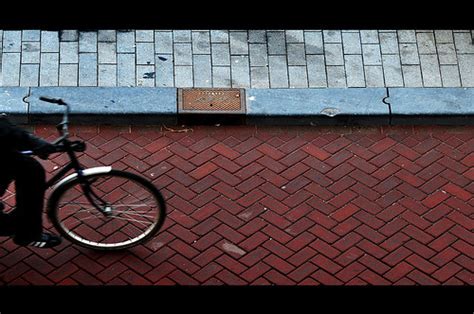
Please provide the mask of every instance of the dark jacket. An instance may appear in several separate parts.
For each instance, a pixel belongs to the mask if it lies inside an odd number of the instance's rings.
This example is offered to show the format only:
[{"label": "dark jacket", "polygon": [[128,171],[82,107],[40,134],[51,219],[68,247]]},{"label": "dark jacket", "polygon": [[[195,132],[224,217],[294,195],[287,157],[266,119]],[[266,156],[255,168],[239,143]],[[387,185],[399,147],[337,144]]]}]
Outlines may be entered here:
[{"label": "dark jacket", "polygon": [[25,130],[18,127],[10,122],[5,115],[0,115],[0,160],[3,157],[8,157],[8,155],[14,154],[19,151],[26,150],[30,150],[34,151],[39,149],[44,146],[50,144],[44,140],[33,135]]}]

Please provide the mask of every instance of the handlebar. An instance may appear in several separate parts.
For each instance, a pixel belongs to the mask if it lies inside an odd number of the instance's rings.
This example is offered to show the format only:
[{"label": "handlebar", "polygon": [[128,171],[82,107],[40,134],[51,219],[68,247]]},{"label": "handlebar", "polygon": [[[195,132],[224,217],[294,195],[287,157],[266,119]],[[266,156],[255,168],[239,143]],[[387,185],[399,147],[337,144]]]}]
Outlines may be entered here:
[{"label": "handlebar", "polygon": [[60,105],[67,105],[62,99],[50,98],[51,97],[40,96],[39,99],[46,102],[53,103]]},{"label": "handlebar", "polygon": [[58,131],[62,134],[62,138],[67,138],[69,135],[68,126],[69,122],[69,118],[68,118],[70,110],[68,104],[61,99],[59,98],[53,98],[44,96],[40,96],[39,99],[46,102],[53,103],[60,105],[65,106],[65,109],[62,120],[57,126]]}]

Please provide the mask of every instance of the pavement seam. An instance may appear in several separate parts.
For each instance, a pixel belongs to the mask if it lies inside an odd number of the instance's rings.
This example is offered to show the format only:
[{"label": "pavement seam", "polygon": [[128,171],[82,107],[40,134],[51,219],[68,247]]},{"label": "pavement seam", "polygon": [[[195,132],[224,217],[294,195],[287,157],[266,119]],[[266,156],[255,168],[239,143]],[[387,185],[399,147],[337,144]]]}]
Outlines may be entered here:
[{"label": "pavement seam", "polygon": [[26,112],[27,117],[26,118],[27,124],[31,124],[30,117],[30,105],[29,98],[31,94],[31,87],[28,87],[28,91],[27,95],[25,95],[22,99],[23,102],[27,104],[27,114]]},{"label": "pavement seam", "polygon": [[387,101],[388,98],[390,98],[390,92],[388,87],[386,87],[386,95],[382,100],[382,102],[388,106],[389,114],[389,121],[388,123],[391,127],[392,123],[392,110],[390,102]]}]

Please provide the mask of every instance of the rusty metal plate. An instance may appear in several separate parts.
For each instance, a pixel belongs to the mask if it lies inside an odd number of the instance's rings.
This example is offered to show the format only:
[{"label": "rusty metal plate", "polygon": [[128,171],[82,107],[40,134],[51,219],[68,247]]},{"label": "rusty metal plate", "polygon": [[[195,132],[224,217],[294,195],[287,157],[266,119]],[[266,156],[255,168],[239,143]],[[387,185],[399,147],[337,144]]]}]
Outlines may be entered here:
[{"label": "rusty metal plate", "polygon": [[245,89],[217,88],[183,88],[178,90],[178,112],[183,113],[201,113],[212,114],[229,113],[236,114],[245,113]]}]

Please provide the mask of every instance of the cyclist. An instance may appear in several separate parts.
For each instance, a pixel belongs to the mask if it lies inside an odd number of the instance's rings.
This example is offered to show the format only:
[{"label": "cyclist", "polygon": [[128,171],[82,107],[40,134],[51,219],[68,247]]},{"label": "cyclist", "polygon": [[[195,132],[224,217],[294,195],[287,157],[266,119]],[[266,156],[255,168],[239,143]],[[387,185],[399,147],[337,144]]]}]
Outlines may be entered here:
[{"label": "cyclist", "polygon": [[43,232],[42,216],[45,190],[45,171],[42,165],[35,159],[21,154],[21,150],[31,150],[34,154],[43,159],[47,159],[49,155],[57,150],[54,145],[42,139],[35,136],[11,123],[4,114],[0,114],[0,197],[3,196],[10,183],[15,180],[16,200],[16,208],[8,214],[2,212],[3,206],[0,202],[0,236],[11,236],[17,245],[44,248],[50,248],[61,244],[61,238],[53,234]]}]

